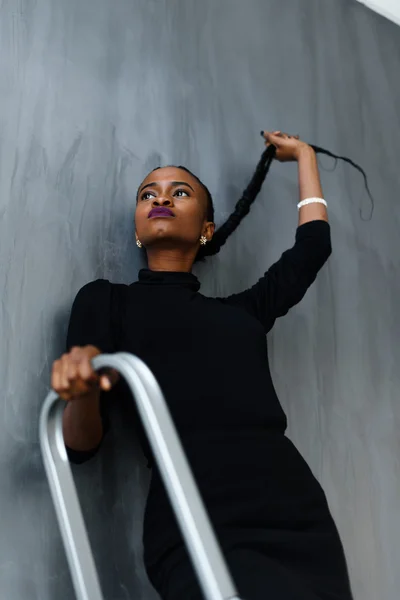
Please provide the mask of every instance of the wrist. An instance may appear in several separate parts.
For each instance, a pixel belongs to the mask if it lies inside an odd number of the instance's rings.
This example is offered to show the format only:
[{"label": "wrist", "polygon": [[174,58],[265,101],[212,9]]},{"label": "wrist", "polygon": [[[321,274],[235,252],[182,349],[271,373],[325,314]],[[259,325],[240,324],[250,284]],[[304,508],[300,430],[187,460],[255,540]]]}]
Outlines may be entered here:
[{"label": "wrist", "polygon": [[314,150],[310,145],[306,144],[300,146],[296,153],[295,157],[298,163],[299,162],[303,162],[311,159],[315,159],[316,158],[316,154]]},{"label": "wrist", "polygon": [[85,411],[89,410],[94,410],[98,408],[100,404],[100,389],[96,388],[84,394],[79,394],[72,396],[70,400],[69,400],[67,405],[72,404],[77,407],[77,410],[81,410]]}]

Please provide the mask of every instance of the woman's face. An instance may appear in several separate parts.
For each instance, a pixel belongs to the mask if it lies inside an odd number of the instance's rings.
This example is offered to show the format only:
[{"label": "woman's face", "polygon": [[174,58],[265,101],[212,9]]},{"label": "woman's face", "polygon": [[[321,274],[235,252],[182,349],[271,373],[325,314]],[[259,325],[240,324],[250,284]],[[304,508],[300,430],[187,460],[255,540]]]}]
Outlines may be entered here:
[{"label": "woman's face", "polygon": [[179,249],[196,253],[200,245],[200,236],[205,235],[210,241],[214,230],[214,224],[207,221],[207,197],[203,188],[193,176],[184,170],[174,167],[165,167],[151,172],[142,183],[139,189],[135,216],[136,236],[147,249],[155,248],[166,249]]}]

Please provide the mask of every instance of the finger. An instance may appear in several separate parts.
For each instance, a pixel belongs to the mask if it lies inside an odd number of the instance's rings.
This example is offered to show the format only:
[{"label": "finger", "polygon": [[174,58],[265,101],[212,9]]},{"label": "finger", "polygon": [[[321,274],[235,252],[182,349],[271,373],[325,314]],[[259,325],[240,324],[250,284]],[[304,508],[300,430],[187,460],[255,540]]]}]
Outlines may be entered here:
[{"label": "finger", "polygon": [[112,385],[110,380],[107,375],[102,375],[100,378],[100,388],[104,391],[108,391],[111,389]]},{"label": "finger", "polygon": [[51,384],[53,390],[57,393],[59,397],[66,401],[70,400],[70,394],[62,385],[61,361],[57,361],[59,364],[55,366],[52,373]]},{"label": "finger", "polygon": [[268,132],[264,132],[265,134],[264,136],[266,141],[271,144],[272,143],[279,141],[279,135],[274,133]]},{"label": "finger", "polygon": [[83,347],[78,346],[74,346],[70,348],[70,350],[69,354],[72,356],[78,356],[81,354],[82,348]]},{"label": "finger", "polygon": [[70,386],[69,377],[68,379],[69,359],[69,355],[65,354],[61,356],[60,373],[60,389],[64,391],[64,390],[68,390]]},{"label": "finger", "polygon": [[265,138],[266,140],[269,135],[274,135],[276,136],[280,134],[281,133],[278,129],[278,131],[270,132],[264,130],[262,131],[261,132],[261,136]]},{"label": "finger", "polygon": [[99,378],[94,370],[93,370],[90,357],[85,353],[81,355],[79,363],[78,371],[81,378],[86,381],[95,381]]},{"label": "finger", "polygon": [[66,366],[65,370],[69,388],[73,385],[78,377],[78,373],[77,364],[69,360]]},{"label": "finger", "polygon": [[55,360],[52,367],[51,380],[51,384],[52,388],[57,392],[60,387],[60,380],[61,382],[60,373],[60,368],[61,364],[59,360]]},{"label": "finger", "polygon": [[100,377],[100,382],[101,388],[105,390],[105,391],[109,391],[118,381],[120,378],[120,374],[114,369],[107,369],[106,372],[102,373]]},{"label": "finger", "polygon": [[52,387],[57,394],[62,398],[66,400],[68,398],[65,391],[65,387],[62,380],[63,370],[62,360],[61,359],[54,361],[52,369],[51,383]]}]

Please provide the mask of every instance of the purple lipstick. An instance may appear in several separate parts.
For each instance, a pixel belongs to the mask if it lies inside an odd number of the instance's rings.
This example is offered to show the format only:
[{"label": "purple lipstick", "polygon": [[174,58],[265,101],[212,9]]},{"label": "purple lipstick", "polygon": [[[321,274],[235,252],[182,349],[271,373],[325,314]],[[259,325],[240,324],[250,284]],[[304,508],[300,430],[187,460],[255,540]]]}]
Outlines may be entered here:
[{"label": "purple lipstick", "polygon": [[155,207],[149,212],[148,217],[149,218],[164,217],[173,217],[175,216],[173,212],[169,208],[165,207]]}]

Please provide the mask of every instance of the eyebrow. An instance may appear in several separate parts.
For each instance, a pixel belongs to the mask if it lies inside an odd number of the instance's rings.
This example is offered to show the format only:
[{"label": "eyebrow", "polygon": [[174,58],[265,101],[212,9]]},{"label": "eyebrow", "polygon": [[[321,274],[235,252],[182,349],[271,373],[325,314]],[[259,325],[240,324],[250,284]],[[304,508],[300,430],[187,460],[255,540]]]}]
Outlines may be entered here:
[{"label": "eyebrow", "polygon": [[[186,182],[178,181],[173,181],[169,183],[171,183],[172,187],[183,186],[181,185],[189,187],[194,193],[194,190],[192,186]],[[140,193],[145,189],[149,187],[159,187],[160,184],[156,182],[152,182],[148,184],[147,184],[141,188]]]}]

